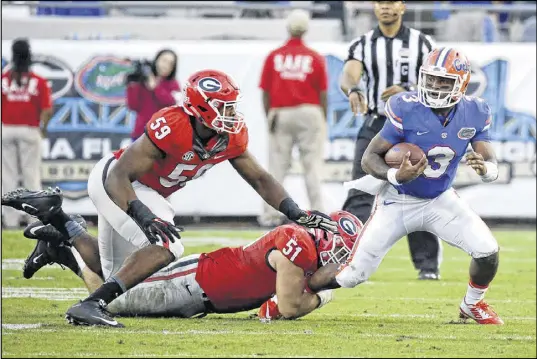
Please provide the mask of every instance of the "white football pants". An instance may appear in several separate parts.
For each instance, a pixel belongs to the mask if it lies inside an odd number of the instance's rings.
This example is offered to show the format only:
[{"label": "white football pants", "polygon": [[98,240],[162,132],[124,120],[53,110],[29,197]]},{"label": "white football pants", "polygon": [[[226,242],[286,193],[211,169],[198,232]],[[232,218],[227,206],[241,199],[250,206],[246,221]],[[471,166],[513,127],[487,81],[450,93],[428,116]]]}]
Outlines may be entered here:
[{"label": "white football pants", "polygon": [[452,188],[448,190],[435,199],[422,199],[406,195],[398,194],[397,190],[391,185],[385,185],[377,195],[374,208],[360,235],[359,240],[355,245],[347,263],[343,265],[336,276],[337,282],[343,287],[353,287],[367,280],[376,270],[384,257],[392,246],[401,238],[412,232],[425,231],[432,233],[448,243],[463,250],[473,258],[487,257],[499,251],[499,247],[490,230],[482,220]]},{"label": "white football pants", "polygon": [[200,254],[193,254],[176,261],[128,291],[110,303],[107,308],[111,313],[127,316],[171,316],[187,318],[208,312],[205,305],[208,300],[204,292],[195,279]]},{"label": "white football pants", "polygon": [[[102,269],[105,280],[118,271],[127,257],[133,252],[150,244],[145,234],[133,219],[124,211],[114,203],[105,190],[104,183],[109,172],[117,162],[113,155],[109,155],[100,160],[95,166],[90,174],[88,181],[88,193],[98,212],[98,237],[99,251]],[[175,213],[170,203],[156,191],[136,181],[132,185],[137,197],[158,217],[173,224]],[[177,261],[183,254],[185,248],[177,239],[175,243],[164,243],[158,241],[158,245],[167,247],[174,255]]]}]

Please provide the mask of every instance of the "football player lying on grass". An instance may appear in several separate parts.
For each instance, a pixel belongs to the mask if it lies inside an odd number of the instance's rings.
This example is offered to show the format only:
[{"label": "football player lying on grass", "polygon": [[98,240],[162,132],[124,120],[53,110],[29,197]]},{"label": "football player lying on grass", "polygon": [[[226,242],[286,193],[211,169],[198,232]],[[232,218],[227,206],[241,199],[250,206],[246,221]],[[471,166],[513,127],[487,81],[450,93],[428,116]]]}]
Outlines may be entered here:
[{"label": "football player lying on grass", "polygon": [[[241,247],[225,247],[211,252],[186,256],[162,269],[103,308],[106,313],[105,321],[99,321],[93,324],[120,327],[124,326],[114,319],[112,315],[131,316],[170,316],[186,318],[213,313],[232,313],[260,308],[258,315],[262,320],[283,318],[294,319],[303,316],[324,305],[332,299],[332,290],[326,290],[314,293],[307,288],[306,279],[322,266],[328,263],[345,263],[362,228],[362,223],[352,214],[342,211],[330,213],[330,218],[338,224],[338,235],[318,229],[308,229],[295,224],[282,225],[270,231],[251,243]],[[51,224],[46,225],[39,221],[28,226],[24,231],[24,236],[38,241],[36,248],[26,260],[23,271],[24,277],[29,278],[46,264],[55,263],[67,266],[83,279],[90,292],[99,287],[107,278],[103,278],[91,271],[78,254],[73,244],[81,236],[92,237],[88,232],[82,231],[72,238],[66,238]],[[2,199],[2,204],[18,209],[29,208],[54,208],[61,213],[62,194],[58,191],[19,191],[6,194]],[[74,220],[85,227],[85,223],[81,216],[71,216]],[[70,322],[76,324],[76,318],[71,317]]]}]

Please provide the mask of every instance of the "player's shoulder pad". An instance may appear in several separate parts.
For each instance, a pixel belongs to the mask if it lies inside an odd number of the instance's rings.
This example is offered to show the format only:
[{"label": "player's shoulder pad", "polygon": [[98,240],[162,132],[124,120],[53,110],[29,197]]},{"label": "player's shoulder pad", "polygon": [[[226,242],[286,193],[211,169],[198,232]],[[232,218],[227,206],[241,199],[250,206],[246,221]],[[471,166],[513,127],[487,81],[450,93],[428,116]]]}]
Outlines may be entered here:
[{"label": "player's shoulder pad", "polygon": [[474,96],[464,96],[464,100],[468,107],[468,112],[466,112],[467,117],[470,118],[481,131],[486,131],[490,127],[492,120],[492,113],[491,109],[486,100],[482,98]]},{"label": "player's shoulder pad", "polygon": [[389,98],[385,105],[385,113],[387,117],[394,126],[399,129],[403,130],[404,123],[404,119],[409,116],[407,115],[413,112],[419,103],[418,97],[416,92],[402,92],[394,95]]},{"label": "player's shoulder pad", "polygon": [[160,149],[166,153],[172,152],[179,143],[178,138],[189,132],[190,131],[186,131],[187,127],[191,127],[189,117],[184,111],[181,106],[173,105],[175,106],[166,107],[156,112],[147,123],[145,129],[145,133],[154,144]]},{"label": "player's shoulder pad", "polygon": [[304,227],[293,224],[278,226],[277,231],[276,248],[282,252],[282,254],[298,266],[304,269],[308,269],[317,263],[317,253],[314,242],[308,231]]}]

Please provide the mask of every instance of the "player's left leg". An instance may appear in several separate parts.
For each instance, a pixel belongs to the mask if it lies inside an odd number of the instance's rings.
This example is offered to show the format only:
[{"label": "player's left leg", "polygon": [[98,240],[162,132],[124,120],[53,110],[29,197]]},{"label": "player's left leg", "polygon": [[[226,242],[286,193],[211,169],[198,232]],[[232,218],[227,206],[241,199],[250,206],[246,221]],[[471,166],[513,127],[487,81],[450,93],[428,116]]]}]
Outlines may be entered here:
[{"label": "player's left leg", "polygon": [[169,316],[187,318],[207,312],[204,297],[204,293],[200,286],[195,279],[200,254],[193,254],[179,259],[171,265],[156,273],[109,304],[108,308],[112,313],[124,316]]},{"label": "player's left leg", "polygon": [[503,322],[495,312],[484,300],[484,296],[497,271],[499,263],[499,245],[487,226],[465,201],[458,196],[454,190],[448,190],[431,203],[424,215],[424,229],[435,234],[450,244],[463,250],[472,257],[469,273],[470,281],[467,288],[467,292],[460,305],[461,318],[471,318],[481,324],[503,324]]}]

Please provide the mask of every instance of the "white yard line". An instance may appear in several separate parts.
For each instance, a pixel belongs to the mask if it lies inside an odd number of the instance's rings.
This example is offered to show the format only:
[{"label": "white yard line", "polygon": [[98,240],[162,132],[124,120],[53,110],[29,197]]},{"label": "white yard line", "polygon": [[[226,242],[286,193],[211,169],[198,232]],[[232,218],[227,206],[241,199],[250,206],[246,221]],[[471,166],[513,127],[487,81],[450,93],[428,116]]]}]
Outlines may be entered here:
[{"label": "white yard line", "polygon": [[41,323],[37,323],[35,324],[2,324],[2,329],[14,330],[18,330],[35,329],[41,327],[42,325]]},{"label": "white yard line", "polygon": [[[450,319],[443,316],[431,314],[403,314],[399,313],[387,314],[363,313],[358,314],[348,313],[341,316],[350,317],[367,317],[390,318],[410,318],[417,319],[415,318],[426,319]],[[507,317],[501,316],[501,318],[507,321],[536,321],[536,317]],[[317,315],[328,317],[339,317],[326,313],[314,313]]]},{"label": "white yard line", "polygon": [[[360,296],[356,296],[358,297],[346,298],[344,299],[350,301],[354,300],[358,301],[363,300],[367,300],[388,301],[406,301],[439,302],[447,303],[451,302],[455,302],[459,303],[462,298],[442,298],[420,297],[388,297]],[[512,300],[510,299],[506,300],[492,299],[490,303],[505,303],[528,304],[535,304],[537,300]],[[335,295],[338,300],[337,293]]]},{"label": "white yard line", "polygon": [[[156,330],[122,330],[117,330],[117,334],[160,335],[166,335],[173,336],[178,335],[182,336],[195,335],[209,335],[213,336],[224,335],[257,336],[265,336],[273,334],[280,335],[291,335],[302,336],[306,335],[327,336],[334,336],[339,337],[341,333],[321,333],[306,329],[293,331],[275,331],[275,332],[243,330],[194,330],[178,331]],[[468,341],[468,336],[438,335],[408,334],[410,335],[396,334],[364,333],[353,333],[352,335],[357,337],[378,338],[399,338],[403,340],[429,339],[432,340],[459,340]],[[505,335],[486,334],[488,335],[483,337],[479,340],[509,340],[532,341],[536,340],[536,336]],[[80,331],[85,331],[89,332],[94,336],[104,335],[109,336],[111,331],[96,328],[80,328]],[[33,329],[27,329],[28,331],[38,333],[49,333],[62,331],[59,329],[48,329],[37,328]]]}]

